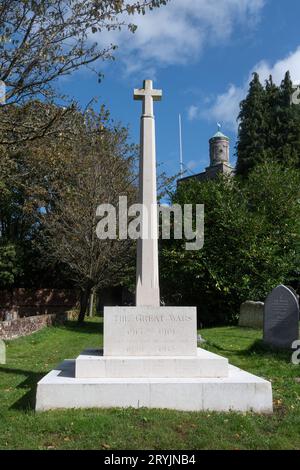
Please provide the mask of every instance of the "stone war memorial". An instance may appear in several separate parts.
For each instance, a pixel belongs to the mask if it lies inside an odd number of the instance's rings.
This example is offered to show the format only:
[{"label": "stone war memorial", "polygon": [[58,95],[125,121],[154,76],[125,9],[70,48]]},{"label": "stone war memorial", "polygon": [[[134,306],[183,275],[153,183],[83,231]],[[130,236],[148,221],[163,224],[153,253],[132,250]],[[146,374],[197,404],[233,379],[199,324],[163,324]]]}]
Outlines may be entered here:
[{"label": "stone war memorial", "polygon": [[85,350],[74,360],[66,360],[42,379],[37,385],[36,410],[40,411],[52,409],[81,408],[144,407],[194,411],[208,410],[223,411],[251,411],[265,413],[272,413],[272,392],[271,383],[230,365],[227,359],[197,347],[197,312],[195,307],[160,307],[158,248],[158,231],[156,214],[157,206],[156,172],[155,125],[153,109],[153,103],[162,99],[162,91],[153,89],[152,80],[145,80],[143,88],[134,91],[134,100],[142,100],[140,167],[139,198],[144,207],[155,212],[148,229],[149,236],[139,238],[137,245],[136,292],[136,305],[132,307],[105,307],[104,312],[104,350]]},{"label": "stone war memorial", "polygon": [[264,308],[264,334],[263,336],[264,342],[270,346],[277,348],[287,348],[291,349],[294,341],[298,340],[299,336],[299,302],[296,293],[290,288],[283,285],[279,285],[267,297]]}]

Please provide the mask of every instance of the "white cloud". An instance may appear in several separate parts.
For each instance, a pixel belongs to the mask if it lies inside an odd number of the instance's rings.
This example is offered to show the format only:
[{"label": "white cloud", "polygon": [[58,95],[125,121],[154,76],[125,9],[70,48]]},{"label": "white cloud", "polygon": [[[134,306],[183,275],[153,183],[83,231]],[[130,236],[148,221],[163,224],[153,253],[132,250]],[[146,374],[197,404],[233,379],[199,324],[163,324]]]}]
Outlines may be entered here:
[{"label": "white cloud", "polygon": [[275,83],[280,84],[285,75],[286,71],[290,70],[292,80],[295,82],[300,82],[300,45],[296,50],[283,59],[278,61],[272,66],[266,61],[262,61],[254,67],[253,71],[258,72],[262,81],[268,79],[270,74],[272,75]]},{"label": "white cloud", "polygon": [[191,105],[188,109],[187,114],[188,112],[188,118],[191,122],[192,121],[198,118],[199,112],[199,107],[194,105]]},{"label": "white cloud", "polygon": [[[170,3],[144,15],[138,15],[128,19],[138,25],[138,29],[134,35],[124,30],[116,32],[101,33],[97,38],[102,44],[115,43],[119,45],[119,58],[126,64],[128,73],[136,72],[141,69],[178,64],[184,64],[198,58],[204,46],[218,43],[230,38],[237,24],[248,25],[256,21],[266,0],[170,0]],[[95,40],[95,36],[91,35],[91,39]]]},{"label": "white cloud", "polygon": [[237,130],[237,117],[239,113],[239,104],[246,94],[247,90],[247,85],[244,87],[238,87],[233,84],[230,84],[226,92],[217,96],[214,102],[211,107],[201,112],[200,117],[205,118],[209,120],[213,120],[217,122],[221,122],[223,126],[232,130]]},{"label": "white cloud", "polygon": [[[300,83],[300,45],[295,51],[289,54],[284,58],[279,60],[273,65],[267,61],[263,60],[253,67],[246,81],[240,86],[230,84],[225,92],[217,96],[211,106],[201,112],[198,113],[198,117],[216,121],[221,121],[224,126],[231,130],[237,130],[237,117],[239,113],[239,103],[245,98],[253,72],[257,72],[260,77],[261,83],[263,83],[272,75],[274,81],[278,86],[284,77],[286,71],[290,71],[292,80],[295,83]],[[189,109],[197,106],[193,105]]]}]

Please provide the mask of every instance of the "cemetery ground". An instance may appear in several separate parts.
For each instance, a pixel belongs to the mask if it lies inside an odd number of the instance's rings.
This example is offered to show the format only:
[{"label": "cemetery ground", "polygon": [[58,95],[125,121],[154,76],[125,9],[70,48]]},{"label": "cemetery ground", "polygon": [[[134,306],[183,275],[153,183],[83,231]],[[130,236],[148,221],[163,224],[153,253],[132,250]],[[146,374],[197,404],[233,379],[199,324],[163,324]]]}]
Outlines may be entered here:
[{"label": "cemetery ground", "polygon": [[291,352],[275,352],[265,348],[261,342],[262,332],[236,327],[223,327],[201,330],[201,334],[206,340],[204,347],[211,351],[227,357],[232,364],[272,381],[274,400],[274,415],[258,415],[250,413],[223,413],[203,412],[199,413],[144,409],[78,410],[63,410],[39,413],[34,412],[36,382],[63,359],[76,357],[85,347],[99,347],[102,322],[101,318],[92,318],[79,328],[75,322],[69,322],[63,326],[52,327],[19,339],[7,342],[7,365],[0,365],[0,449],[130,449],[177,450],[188,449],[300,449],[300,365],[291,364]]}]

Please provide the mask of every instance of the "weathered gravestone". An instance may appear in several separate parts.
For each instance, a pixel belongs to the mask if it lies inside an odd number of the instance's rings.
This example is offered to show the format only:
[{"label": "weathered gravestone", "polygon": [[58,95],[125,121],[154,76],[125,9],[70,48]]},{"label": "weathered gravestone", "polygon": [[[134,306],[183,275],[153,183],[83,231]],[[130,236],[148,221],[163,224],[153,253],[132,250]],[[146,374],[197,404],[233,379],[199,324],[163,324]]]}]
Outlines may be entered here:
[{"label": "weathered gravestone", "polygon": [[264,306],[264,302],[245,301],[247,302],[242,303],[240,308],[239,325],[240,327],[244,327],[258,329],[263,329]]},{"label": "weathered gravestone", "polygon": [[6,347],[4,341],[0,339],[0,364],[6,364]]},{"label": "weathered gravestone", "polygon": [[299,335],[299,305],[297,297],[290,289],[283,285],[280,285],[274,289],[268,296],[265,302],[264,311],[264,342],[272,346],[280,348],[291,348],[294,341],[298,339]]}]

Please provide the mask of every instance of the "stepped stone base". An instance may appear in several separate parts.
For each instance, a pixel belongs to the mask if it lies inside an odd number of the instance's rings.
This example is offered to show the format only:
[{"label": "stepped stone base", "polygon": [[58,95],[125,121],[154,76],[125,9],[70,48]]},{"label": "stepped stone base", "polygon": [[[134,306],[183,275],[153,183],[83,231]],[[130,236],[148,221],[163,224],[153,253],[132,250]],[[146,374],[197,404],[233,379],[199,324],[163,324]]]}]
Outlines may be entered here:
[{"label": "stepped stone base", "polygon": [[198,348],[196,357],[181,356],[169,356],[159,357],[155,356],[137,357],[115,357],[103,356],[103,350],[86,350],[76,359],[75,374],[75,378],[128,378],[132,377],[137,378],[165,378],[228,377],[228,361],[227,359],[202,349]]},{"label": "stepped stone base", "polygon": [[191,411],[252,411],[262,413],[272,413],[272,391],[271,384],[265,380],[229,365],[228,370],[228,377],[216,378],[75,378],[75,360],[66,360],[60,366],[53,370],[40,381],[37,388],[36,410],[40,411],[69,408],[73,409],[94,408],[138,408],[142,407]]},{"label": "stepped stone base", "polygon": [[153,408],[189,411],[252,411],[262,413],[272,413],[272,391],[271,384],[265,380],[250,374],[228,364],[228,359],[197,347],[196,307],[106,307],[104,313],[104,353],[99,350],[87,350],[75,360],[67,360],[47,375],[38,383],[36,405],[36,411],[69,408]]}]

